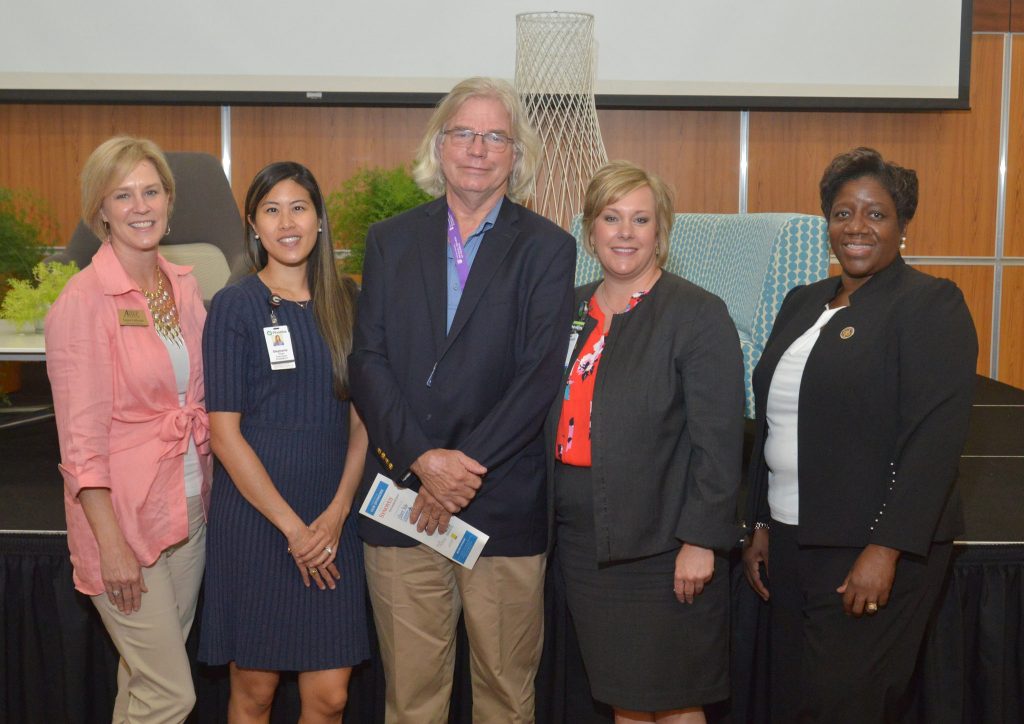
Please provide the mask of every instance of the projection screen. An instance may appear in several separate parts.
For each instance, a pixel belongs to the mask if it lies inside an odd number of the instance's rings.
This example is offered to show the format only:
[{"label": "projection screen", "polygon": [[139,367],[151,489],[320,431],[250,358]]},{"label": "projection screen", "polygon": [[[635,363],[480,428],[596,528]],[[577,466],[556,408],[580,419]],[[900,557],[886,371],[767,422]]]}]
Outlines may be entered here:
[{"label": "projection screen", "polygon": [[[478,3],[450,0],[298,0],[285,4],[254,0],[179,0],[173,3],[131,4],[70,0],[36,0],[7,4],[0,53],[0,102],[99,102],[253,104],[430,104],[460,79],[473,75],[514,76],[517,13],[545,10],[529,0],[487,0]],[[598,104],[608,107],[967,108],[972,0],[578,0],[558,10],[591,13],[596,17]]]}]

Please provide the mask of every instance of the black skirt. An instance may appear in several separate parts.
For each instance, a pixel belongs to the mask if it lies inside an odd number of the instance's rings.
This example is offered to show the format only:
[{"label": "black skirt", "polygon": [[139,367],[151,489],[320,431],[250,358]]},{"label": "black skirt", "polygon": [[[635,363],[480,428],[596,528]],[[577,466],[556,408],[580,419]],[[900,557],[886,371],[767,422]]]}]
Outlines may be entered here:
[{"label": "black skirt", "polygon": [[678,602],[672,588],[677,547],[654,556],[597,565],[591,469],[556,464],[554,492],[557,530],[556,555],[565,580],[566,595],[594,698],[617,708],[638,711],[661,711],[698,706],[726,699],[729,694],[729,587],[727,558],[716,553],[714,576],[692,605]]}]

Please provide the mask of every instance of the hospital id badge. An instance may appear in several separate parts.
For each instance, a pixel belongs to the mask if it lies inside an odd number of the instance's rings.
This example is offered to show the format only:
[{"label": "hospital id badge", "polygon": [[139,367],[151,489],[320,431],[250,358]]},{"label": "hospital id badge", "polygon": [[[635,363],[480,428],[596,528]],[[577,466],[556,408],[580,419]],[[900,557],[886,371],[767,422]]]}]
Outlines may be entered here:
[{"label": "hospital id badge", "polygon": [[572,323],[572,330],[569,337],[569,342],[565,361],[563,367],[567,369],[578,341],[579,335],[585,324],[581,321],[577,320]]},{"label": "hospital id badge", "polygon": [[287,325],[264,327],[263,330],[269,357],[271,370],[294,369],[296,365],[289,331]]}]

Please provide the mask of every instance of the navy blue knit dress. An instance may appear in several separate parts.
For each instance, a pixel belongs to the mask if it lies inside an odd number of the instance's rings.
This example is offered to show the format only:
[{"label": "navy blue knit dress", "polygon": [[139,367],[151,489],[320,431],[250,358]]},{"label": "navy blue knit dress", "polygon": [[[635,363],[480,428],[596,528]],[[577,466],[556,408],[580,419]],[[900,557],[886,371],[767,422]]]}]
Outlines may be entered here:
[{"label": "navy blue knit dress", "polygon": [[[335,561],[342,577],[334,591],[304,586],[283,534],[243,498],[220,462],[216,463],[208,524],[204,600],[199,658],[213,665],[232,661],[244,668],[307,671],[351,666],[369,658],[362,552],[356,533],[356,506],[346,522]],[[241,432],[261,460],[279,492],[307,524],[321,514],[337,491],[347,452],[349,404],[333,396],[330,354],[318,331],[312,310],[286,300],[276,311],[279,324],[288,326],[297,368],[271,371],[262,329],[270,324],[269,289],[254,275],[220,291],[212,301],[203,340],[207,408],[211,412],[241,412]]]}]

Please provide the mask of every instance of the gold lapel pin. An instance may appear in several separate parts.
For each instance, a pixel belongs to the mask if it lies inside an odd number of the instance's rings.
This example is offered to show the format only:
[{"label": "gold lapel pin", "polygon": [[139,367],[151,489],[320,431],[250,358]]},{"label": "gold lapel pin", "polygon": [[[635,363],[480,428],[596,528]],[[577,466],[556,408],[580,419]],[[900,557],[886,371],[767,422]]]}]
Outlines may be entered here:
[{"label": "gold lapel pin", "polygon": [[846,340],[852,337],[855,333],[855,329],[851,326],[847,326],[841,330],[840,335],[839,335],[842,340]]}]

